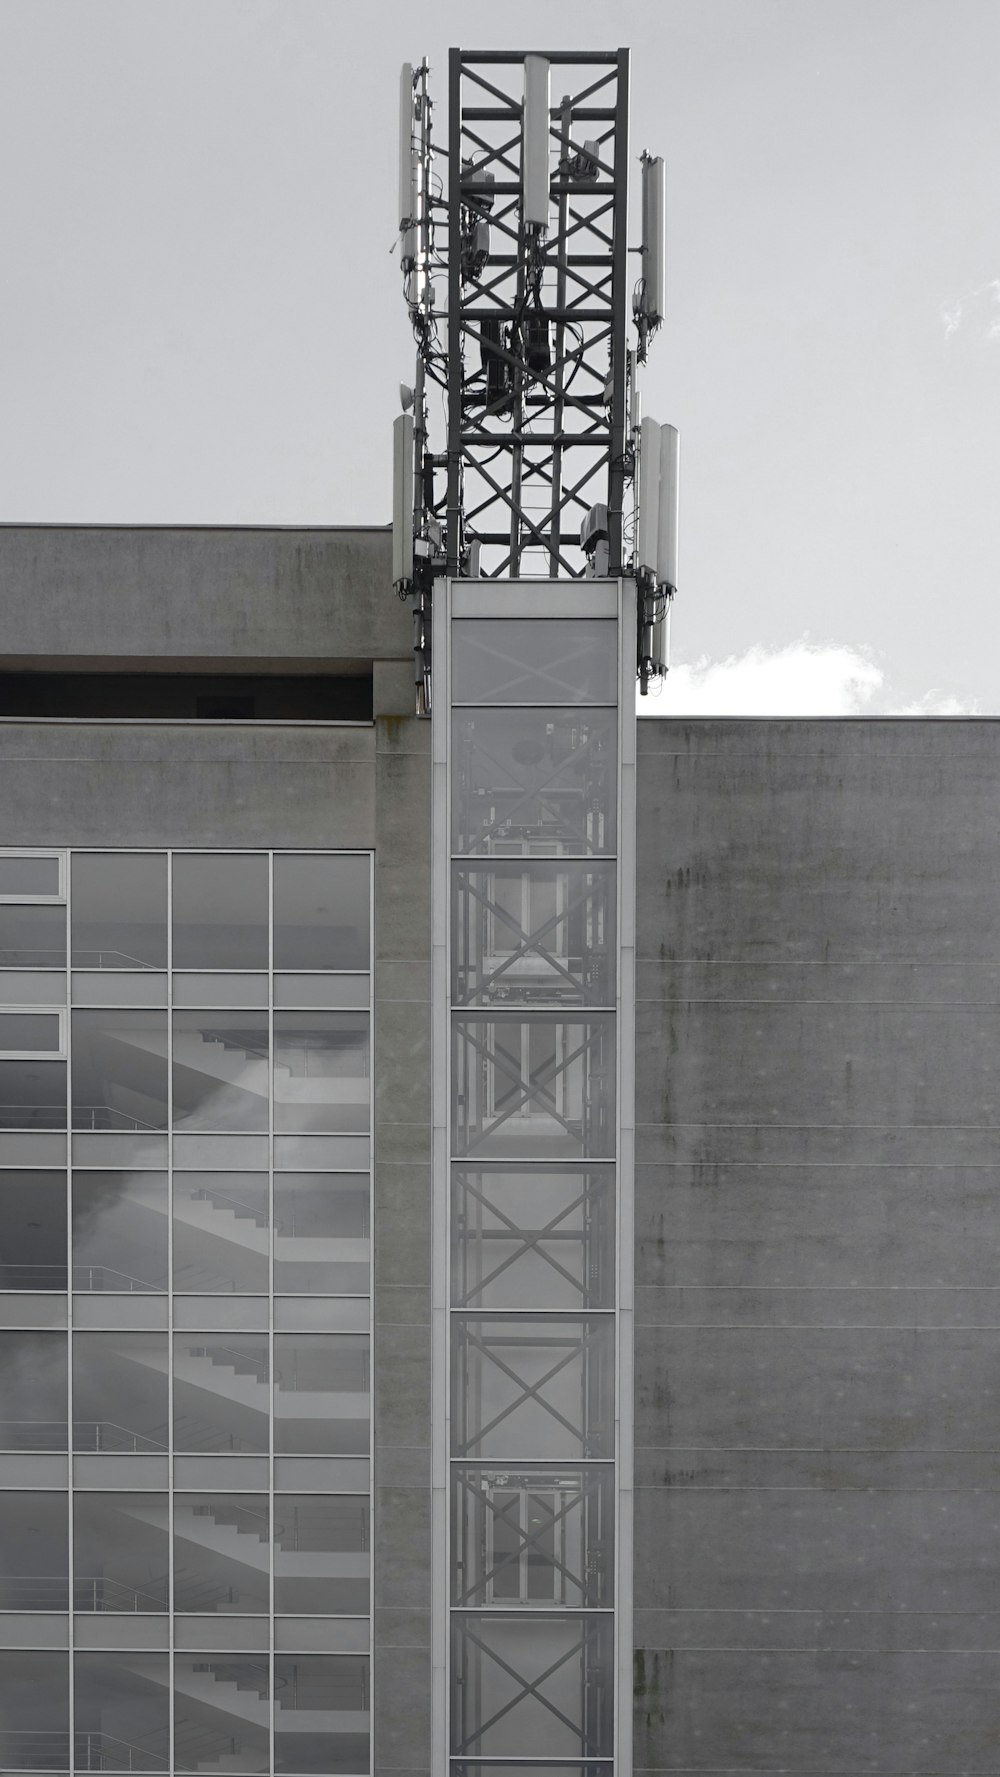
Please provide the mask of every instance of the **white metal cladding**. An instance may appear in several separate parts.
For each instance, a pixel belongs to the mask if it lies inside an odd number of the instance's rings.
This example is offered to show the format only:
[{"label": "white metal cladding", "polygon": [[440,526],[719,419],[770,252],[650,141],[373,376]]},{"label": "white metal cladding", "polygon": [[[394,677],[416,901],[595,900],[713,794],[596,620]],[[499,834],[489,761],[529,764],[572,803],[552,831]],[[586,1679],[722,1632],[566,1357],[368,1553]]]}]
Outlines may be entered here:
[{"label": "white metal cladding", "polygon": [[572,583],[487,583],[442,587],[435,601],[434,823],[435,1115],[435,1576],[435,1759],[455,1777],[489,1777],[491,1768],[562,1761],[564,1769],[625,1777],[631,1762],[631,1176],[634,715],[632,711],[634,590],[630,583],[594,583],[583,615]]},{"label": "white metal cladding", "polygon": [[[0,851],[0,999],[20,1016],[57,1009],[71,1036],[62,1056],[7,1045],[0,1057],[0,1191],[3,1197],[0,1303],[5,1384],[0,1459],[0,1766],[49,1771],[369,1769],[371,1232],[370,1228],[372,864],[370,853],[80,848],[60,854]],[[116,914],[111,890],[127,881],[138,900],[156,879],[155,913]]]}]

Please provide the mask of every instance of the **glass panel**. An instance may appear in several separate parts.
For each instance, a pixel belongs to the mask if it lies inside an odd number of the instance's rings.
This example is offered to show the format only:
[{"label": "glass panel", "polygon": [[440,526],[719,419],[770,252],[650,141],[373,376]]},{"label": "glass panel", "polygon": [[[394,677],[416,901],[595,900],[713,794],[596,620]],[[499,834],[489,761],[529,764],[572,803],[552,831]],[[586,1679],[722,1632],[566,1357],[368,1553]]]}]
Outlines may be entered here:
[{"label": "glass panel", "polygon": [[74,1005],[89,1006],[164,1007],[167,1003],[167,978],[165,974],[151,971],[141,974],[123,967],[119,969],[75,971],[72,976],[72,1000]]},{"label": "glass panel", "polygon": [[5,1450],[59,1451],[67,1449],[67,1351],[65,1334],[54,1332],[6,1332],[0,1332],[0,1445]]},{"label": "glass panel", "polygon": [[65,1061],[0,1061],[0,1127],[28,1129],[49,1128],[65,1128],[67,1119],[66,1092],[67,1086]]},{"label": "glass panel", "polygon": [[74,1610],[84,1612],[113,1613],[158,1613],[168,1610],[169,1584],[168,1496],[163,1492],[76,1492],[74,1499]]},{"label": "glass panel", "polygon": [[613,1604],[613,1530],[614,1468],[592,1464],[579,1466],[563,1465],[557,1470],[529,1466],[516,1471],[453,1465],[452,1602],[459,1607],[503,1605],[533,1606],[607,1607]]},{"label": "glass panel", "polygon": [[275,1129],[327,1132],[367,1130],[370,1120],[368,1014],[345,1012],[274,1013],[274,1107]]},{"label": "glass panel", "polygon": [[126,1654],[82,1653],[75,1654],[75,1754],[77,1771],[104,1772],[158,1772],[167,1770],[169,1739],[169,1656],[165,1653],[132,1653]]},{"label": "glass panel", "polygon": [[276,1137],[274,1141],[274,1165],[276,1169],[298,1171],[353,1171],[369,1166],[370,1144],[368,1135],[331,1137],[298,1135]]},{"label": "glass panel", "polygon": [[280,1613],[368,1615],[370,1603],[370,1501],[365,1497],[306,1495],[276,1495],[274,1531],[275,1554],[274,1609]]},{"label": "glass panel", "polygon": [[57,1013],[26,1011],[0,1012],[0,1051],[28,1053],[59,1053],[63,1047],[61,1035],[61,1019]]},{"label": "glass panel", "polygon": [[270,1768],[270,1714],[268,1662],[266,1656],[227,1653],[207,1659],[187,1656],[174,1656],[174,1767],[177,1772],[267,1773]]},{"label": "glass panel", "polygon": [[274,856],[274,968],[279,969],[367,969],[369,965],[369,880],[370,862],[368,856],[303,854]]},{"label": "glass panel", "polygon": [[56,897],[60,892],[60,859],[56,856],[0,855],[0,897],[27,896]]},{"label": "glass panel", "polygon": [[267,1337],[233,1333],[221,1336],[208,1333],[177,1335],[174,1340],[174,1447],[187,1452],[233,1451],[251,1453],[268,1452],[270,1393]]},{"label": "glass panel", "polygon": [[322,975],[290,974],[275,977],[273,987],[275,1007],[324,1008],[367,1008],[370,1004],[370,976],[366,974],[344,974]]},{"label": "glass panel", "polygon": [[192,1135],[178,1134],[174,1136],[173,1155],[175,1167],[192,1168],[209,1168],[221,1170],[254,1170],[267,1167],[269,1142],[266,1136],[248,1135]]},{"label": "glass panel", "polygon": [[24,906],[1,904],[0,909],[0,964],[7,967],[18,966],[37,968],[66,966],[66,911],[64,906]]},{"label": "glass panel", "polygon": [[267,1613],[269,1609],[269,1569],[268,1504],[267,1495],[210,1493],[200,1494],[177,1494],[174,1501],[174,1595],[176,1611],[239,1614]]},{"label": "glass panel", "polygon": [[615,1102],[615,1020],[613,1014],[596,1014],[572,1023],[555,1013],[537,1012],[531,1015],[504,1014],[456,1019],[453,1025],[453,1136],[455,1152],[487,1158],[541,1159],[614,1157],[616,1143]]},{"label": "glass panel", "polygon": [[112,1010],[72,1012],[73,1072],[73,1125],[75,1129],[152,1131],[166,1126],[168,1117],[167,1086],[167,1025],[165,1011],[151,1010],[122,1011]]},{"label": "glass panel", "polygon": [[161,1291],[167,1289],[168,1211],[167,1177],[163,1172],[74,1172],[73,1183],[73,1288],[82,1291]]},{"label": "glass panel", "polygon": [[360,1773],[369,1770],[370,1719],[369,1660],[360,1656],[276,1655],[274,1661],[274,1768],[276,1773]]},{"label": "glass panel", "polygon": [[453,1361],[452,1419],[454,1454],[487,1459],[532,1455],[543,1461],[613,1456],[614,1322],[610,1315],[594,1317],[552,1315],[533,1320],[523,1316],[452,1317]]},{"label": "glass panel", "polygon": [[81,1452],[150,1453],[168,1448],[167,1335],[156,1332],[81,1332],[74,1335],[74,1449]]},{"label": "glass panel", "polygon": [[452,993],[454,1005],[546,1002],[573,1005],[614,1005],[616,990],[615,898],[616,866],[612,863],[499,863],[486,870],[453,865],[452,926]]},{"label": "glass panel", "polygon": [[161,1169],[167,1165],[168,1143],[166,1134],[127,1131],[75,1133],[72,1140],[72,1160],[76,1167],[123,1167]]},{"label": "glass panel", "polygon": [[213,1172],[174,1173],[173,1218],[173,1246],[174,1290],[195,1293],[252,1293],[268,1289],[268,1182],[266,1174]]},{"label": "glass panel", "polygon": [[0,1003],[7,1005],[65,1006],[66,1002],[66,972],[59,970],[38,970],[6,969],[0,971]]},{"label": "glass panel", "polygon": [[68,1501],[65,1492],[24,1492],[4,1491],[0,1514],[0,1610],[22,1611],[65,1610],[68,1606]]},{"label": "glass panel", "polygon": [[274,1390],[275,1450],[282,1453],[346,1455],[367,1453],[369,1445],[370,1380],[369,1338],[361,1334],[301,1335],[283,1334],[274,1336],[275,1385]]},{"label": "glass panel", "polygon": [[266,975],[248,974],[212,974],[204,972],[188,975],[173,974],[173,1001],[175,1006],[199,1008],[208,1006],[231,1007],[266,1007],[268,1003],[268,983]]},{"label": "glass panel", "polygon": [[296,1293],[367,1294],[369,1290],[370,1234],[370,1183],[367,1175],[288,1174],[277,1175],[274,1182],[274,1290]]},{"label": "glass panel", "polygon": [[28,1171],[0,1171],[0,1290],[62,1290],[66,1289],[66,1181],[64,1172]]},{"label": "glass panel", "polygon": [[528,1310],[540,1304],[553,1309],[614,1307],[616,1242],[614,1172],[612,1167],[533,1166],[515,1169],[496,1165],[482,1168],[456,1167],[453,1172],[452,1205],[452,1303],[458,1307]]},{"label": "glass panel", "polygon": [[114,853],[106,854],[74,854],[72,861],[72,964],[79,968],[106,969],[166,968],[167,961],[167,861],[164,855]]},{"label": "glass panel", "polygon": [[275,1330],[290,1332],[306,1331],[345,1332],[369,1331],[370,1323],[370,1302],[366,1295],[344,1296],[289,1296],[275,1295],[273,1304]]},{"label": "glass panel", "polygon": [[67,1139],[66,1135],[43,1131],[11,1132],[0,1129],[0,1164],[7,1166],[59,1166],[65,1163]]},{"label": "glass panel", "polygon": [[268,859],[261,854],[245,855],[183,854],[173,857],[173,968],[178,969],[268,969]]},{"label": "glass panel", "polygon": [[68,1770],[69,1759],[69,1663],[66,1653],[6,1651],[0,1653],[0,1768],[21,1771]]},{"label": "glass panel", "polygon": [[613,1615],[531,1617],[522,1612],[518,1615],[453,1616],[452,1717],[452,1751],[489,1757],[568,1758],[584,1755],[610,1756],[613,1750]]},{"label": "glass panel", "polygon": [[614,704],[617,699],[617,623],[612,620],[575,617],[571,619],[480,619],[455,621],[452,625],[452,699],[455,704]]},{"label": "glass panel", "polygon": [[249,1131],[268,1129],[268,1020],[266,1012],[214,1012],[182,1011],[174,1013],[173,1094],[175,1125],[187,1129]]},{"label": "glass panel", "polygon": [[617,716],[615,711],[507,710],[457,711],[453,718],[452,851],[461,854],[538,857],[611,854],[616,848]]}]

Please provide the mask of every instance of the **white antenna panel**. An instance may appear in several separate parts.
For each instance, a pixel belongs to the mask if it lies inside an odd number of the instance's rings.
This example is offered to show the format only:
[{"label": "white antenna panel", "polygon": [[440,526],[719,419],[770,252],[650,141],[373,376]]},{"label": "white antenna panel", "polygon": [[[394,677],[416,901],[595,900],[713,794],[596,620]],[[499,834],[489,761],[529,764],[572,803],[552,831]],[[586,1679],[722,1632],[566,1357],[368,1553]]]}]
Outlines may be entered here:
[{"label": "white antenna panel", "polygon": [[412,582],[414,556],[413,519],[414,469],[414,428],[413,413],[407,412],[396,416],[393,427],[393,489],[392,576],[394,585]]},{"label": "white antenna panel", "polygon": [[403,64],[400,76],[399,148],[398,182],[399,186],[399,226],[402,231],[416,220],[417,202],[413,141],[414,101],[413,64]]},{"label": "white antenna panel", "polygon": [[645,416],[640,423],[639,444],[639,470],[638,515],[636,542],[636,568],[655,576],[657,558],[660,479],[661,427],[654,419]]},{"label": "white antenna panel", "polygon": [[676,590],[678,577],[679,477],[680,440],[677,428],[666,424],[660,429],[659,504],[657,527],[656,580],[661,589]]},{"label": "white antenna panel", "polygon": [[544,57],[529,54],[525,55],[522,164],[522,193],[523,221],[547,229],[549,217],[549,156],[550,64]]},{"label": "white antenna panel", "polygon": [[654,327],[664,319],[666,292],[666,169],[663,157],[645,158],[642,163],[642,259],[644,287],[642,301],[642,312]]}]

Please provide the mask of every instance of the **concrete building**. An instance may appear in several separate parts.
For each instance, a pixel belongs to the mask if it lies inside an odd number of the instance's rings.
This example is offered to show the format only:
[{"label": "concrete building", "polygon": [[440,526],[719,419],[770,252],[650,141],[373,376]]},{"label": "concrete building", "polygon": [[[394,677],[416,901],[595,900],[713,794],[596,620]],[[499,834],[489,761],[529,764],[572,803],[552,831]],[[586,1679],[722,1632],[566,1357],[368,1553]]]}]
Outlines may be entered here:
[{"label": "concrete building", "polygon": [[[388,532],[7,527],[0,534],[6,636],[0,661],[0,1421],[0,1770],[367,1774],[449,1777],[622,1777],[635,1772],[984,1773],[996,1767],[996,1292],[997,730],[990,722],[639,722],[637,736],[624,676],[600,678],[620,595],[590,581],[547,590],[550,600],[588,601],[593,645],[558,714],[489,680],[488,620],[453,597],[449,695],[458,721],[449,786],[413,702],[410,613],[391,593]],[[637,849],[597,820],[608,782],[621,810],[635,794]],[[543,674],[551,608],[517,618],[534,625],[519,671]],[[513,838],[513,789],[529,798],[530,870]],[[453,910],[449,954],[431,910],[442,880]],[[460,1110],[440,1165],[445,1077]],[[450,1617],[452,1727],[439,1714]],[[542,1012],[528,1038],[516,1011],[533,993]],[[437,1050],[442,995],[453,1063]],[[587,841],[564,842],[583,807]]]}]

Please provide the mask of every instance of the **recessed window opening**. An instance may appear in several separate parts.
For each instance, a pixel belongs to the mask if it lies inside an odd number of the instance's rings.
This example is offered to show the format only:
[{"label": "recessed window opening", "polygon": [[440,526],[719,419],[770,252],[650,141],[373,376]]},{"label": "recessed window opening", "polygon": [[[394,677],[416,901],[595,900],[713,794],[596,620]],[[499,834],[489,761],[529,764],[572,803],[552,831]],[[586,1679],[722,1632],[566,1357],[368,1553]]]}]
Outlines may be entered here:
[{"label": "recessed window opening", "polygon": [[229,674],[132,672],[96,673],[9,672],[0,674],[0,717],[60,718],[100,720],[281,721],[365,722],[372,721],[372,672],[369,664],[362,672],[347,674]]}]

